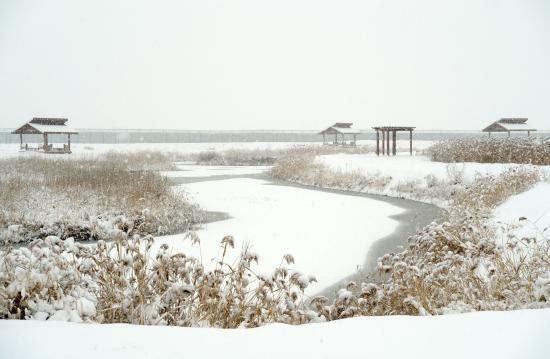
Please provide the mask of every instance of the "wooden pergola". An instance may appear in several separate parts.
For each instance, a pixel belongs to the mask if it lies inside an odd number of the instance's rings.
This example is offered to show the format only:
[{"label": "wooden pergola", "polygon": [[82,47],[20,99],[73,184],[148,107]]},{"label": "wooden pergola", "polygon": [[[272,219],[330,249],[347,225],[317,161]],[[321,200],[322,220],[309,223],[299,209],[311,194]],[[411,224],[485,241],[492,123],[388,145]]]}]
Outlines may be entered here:
[{"label": "wooden pergola", "polygon": [[[11,133],[14,134],[19,134],[20,138],[20,149],[27,151],[42,151],[46,153],[71,153],[71,134],[79,134],[65,124],[69,119],[59,118],[33,118],[30,122],[26,123]],[[36,147],[29,146],[27,143],[23,145],[23,135],[26,134],[43,135],[43,144]],[[61,134],[67,135],[67,143],[62,145],[64,147],[53,147],[53,144],[50,144],[48,135]]]},{"label": "wooden pergola", "polygon": [[[410,155],[412,155],[412,133],[415,127],[405,126],[381,126],[372,128],[376,131],[376,154],[379,155],[381,153],[389,156],[390,154],[396,155],[396,148],[397,132],[402,131],[409,131],[409,147]],[[380,152],[380,133],[382,138],[382,147]],[[392,143],[391,152],[390,151],[390,133],[392,138]]]}]

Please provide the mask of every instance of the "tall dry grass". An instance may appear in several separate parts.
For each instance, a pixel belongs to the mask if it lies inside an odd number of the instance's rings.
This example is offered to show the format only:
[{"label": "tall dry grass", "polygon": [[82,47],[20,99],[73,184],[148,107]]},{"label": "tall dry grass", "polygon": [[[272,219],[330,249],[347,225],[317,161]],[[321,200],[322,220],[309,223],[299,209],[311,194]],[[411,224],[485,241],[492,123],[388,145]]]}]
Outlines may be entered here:
[{"label": "tall dry grass", "polygon": [[441,141],[435,144],[426,151],[433,161],[444,162],[468,162],[491,163],[512,163],[542,165],[550,165],[550,141],[541,141],[540,139],[528,138],[471,138],[467,139],[458,139]]},{"label": "tall dry grass", "polygon": [[341,153],[358,154],[372,152],[372,148],[368,146],[354,146],[350,147],[332,146],[306,145],[304,146],[295,146],[290,148],[276,149],[232,149],[221,151],[212,150],[186,154],[180,153],[174,153],[170,154],[175,161],[188,161],[205,165],[272,165],[282,158],[290,156],[295,156],[308,154],[311,155],[324,155]]},{"label": "tall dry grass", "polygon": [[145,169],[158,165],[159,157],[143,156],[132,154],[109,153],[98,157],[74,158],[19,157],[0,160],[0,204],[0,239],[6,240],[8,237],[23,240],[54,235],[64,238],[73,237],[80,240],[99,239],[110,230],[131,227],[135,233],[145,233],[160,234],[185,231],[200,219],[195,207],[188,204],[183,196],[172,191],[166,178],[155,172]]}]

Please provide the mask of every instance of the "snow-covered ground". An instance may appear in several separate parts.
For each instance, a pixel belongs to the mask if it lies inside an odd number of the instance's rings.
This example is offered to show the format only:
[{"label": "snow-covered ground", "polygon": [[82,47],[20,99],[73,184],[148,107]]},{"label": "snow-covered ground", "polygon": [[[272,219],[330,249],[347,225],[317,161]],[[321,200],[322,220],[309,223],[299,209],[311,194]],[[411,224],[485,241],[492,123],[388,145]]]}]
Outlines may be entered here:
[{"label": "snow-covered ground", "polygon": [[535,238],[539,241],[550,241],[550,182],[536,184],[536,186],[529,190],[511,197],[495,209],[492,221],[501,227],[510,231],[520,238]]},{"label": "snow-covered ground", "polygon": [[[75,143],[71,144],[72,155],[90,155],[103,153],[111,151],[127,152],[146,151],[179,152],[180,153],[191,153],[214,150],[221,151],[232,149],[282,149],[296,146],[313,145],[320,145],[323,143],[309,142],[230,142],[226,143],[135,143],[113,144],[97,144]],[[20,154],[32,155],[37,153],[29,152],[19,152],[19,144],[11,143],[13,144],[0,144],[0,156],[12,156]]]},{"label": "snow-covered ground", "polygon": [[[213,150],[218,151],[222,151],[232,149],[280,149],[289,148],[297,146],[308,146],[321,145],[323,142],[228,142],[226,143],[138,143],[104,144],[71,143],[71,148],[74,155],[89,155],[102,153],[110,151],[122,151],[126,152],[145,151],[158,151],[169,152],[190,153]],[[0,144],[0,156],[14,156],[20,154],[32,155],[32,152],[19,152],[19,143],[10,143],[8,144]],[[420,150],[428,148],[434,141],[414,141],[414,148]],[[397,144],[398,148],[408,149],[408,141],[397,140]],[[375,146],[376,142],[372,140],[357,141],[358,145],[366,145]]]},{"label": "snow-covered ground", "polygon": [[[447,180],[452,176],[461,176],[465,182],[469,182],[473,180],[476,174],[487,175],[497,175],[510,168],[518,166],[517,164],[483,163],[452,163],[432,162],[427,156],[411,156],[407,153],[400,153],[396,156],[377,156],[374,154],[363,154],[359,155],[351,154],[340,154],[319,156],[318,160],[332,169],[346,172],[351,171],[358,171],[370,175],[379,174],[383,176],[392,176],[392,182],[399,182],[415,180],[426,181],[426,176],[433,176],[439,180]],[[539,166],[541,170],[550,173],[550,166]]]},{"label": "snow-covered ground", "polygon": [[459,359],[515,358],[546,359],[550,357],[548,334],[550,330],[550,309],[501,312],[482,312],[431,317],[413,317],[399,316],[354,318],[319,324],[293,326],[274,324],[255,329],[239,329],[235,330],[126,325],[80,324],[46,321],[0,321],[0,357],[5,358],[61,359],[66,358],[94,359],[127,358],[139,359],[154,358],[277,358],[384,358]]},{"label": "snow-covered ground", "polygon": [[[236,256],[244,243],[249,243],[252,251],[260,254],[259,271],[266,274],[280,265],[284,254],[291,253],[296,261],[296,268],[307,275],[314,274],[319,282],[308,288],[308,293],[312,294],[356,272],[359,266],[364,264],[369,248],[373,243],[394,231],[399,222],[389,217],[404,212],[401,208],[373,199],[271,184],[269,181],[247,178],[234,178],[221,180],[196,182],[179,186],[190,195],[190,200],[208,211],[229,213],[230,219],[209,223],[197,232],[201,240],[200,248],[192,245],[182,234],[156,238],[156,246],[167,242],[173,250],[181,250],[200,257],[206,262],[221,254],[220,241],[225,235],[233,235],[236,242],[232,255]],[[182,166],[179,176],[200,177],[213,173],[229,175],[246,173],[247,169],[255,173],[260,169],[249,168],[209,166]]]},{"label": "snow-covered ground", "polygon": [[550,183],[539,183],[534,187],[527,191],[511,197],[506,201],[495,209],[494,213],[497,220],[506,223],[516,223],[522,217],[541,228],[550,228]]}]

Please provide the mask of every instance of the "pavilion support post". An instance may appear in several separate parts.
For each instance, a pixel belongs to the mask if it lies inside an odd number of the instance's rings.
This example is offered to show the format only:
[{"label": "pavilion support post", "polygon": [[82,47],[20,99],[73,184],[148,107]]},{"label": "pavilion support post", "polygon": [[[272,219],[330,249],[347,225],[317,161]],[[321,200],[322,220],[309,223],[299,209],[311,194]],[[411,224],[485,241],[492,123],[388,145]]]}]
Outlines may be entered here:
[{"label": "pavilion support post", "polygon": [[409,146],[410,154],[412,157],[412,130],[409,130],[410,137]]},{"label": "pavilion support post", "polygon": [[510,131],[508,131],[508,138],[510,138]]},{"label": "pavilion support post", "polygon": [[379,142],[379,132],[380,131],[376,130],[376,153],[378,157],[380,155]]},{"label": "pavilion support post", "polygon": [[335,145],[338,145],[338,137],[337,133],[335,133],[335,137],[334,142]]},{"label": "pavilion support post", "polygon": [[23,135],[24,134],[20,133],[20,149],[23,149]]},{"label": "pavilion support post", "polygon": [[530,137],[530,131],[527,131],[527,136]]},{"label": "pavilion support post", "polygon": [[356,134],[353,134],[353,146],[356,146],[356,141],[357,143],[356,138]]},{"label": "pavilion support post", "polygon": [[68,137],[68,151],[71,152],[71,135],[69,132]]},{"label": "pavilion support post", "polygon": [[47,152],[48,150],[48,134],[46,133],[44,133],[43,136],[44,145],[43,146],[44,151]]}]

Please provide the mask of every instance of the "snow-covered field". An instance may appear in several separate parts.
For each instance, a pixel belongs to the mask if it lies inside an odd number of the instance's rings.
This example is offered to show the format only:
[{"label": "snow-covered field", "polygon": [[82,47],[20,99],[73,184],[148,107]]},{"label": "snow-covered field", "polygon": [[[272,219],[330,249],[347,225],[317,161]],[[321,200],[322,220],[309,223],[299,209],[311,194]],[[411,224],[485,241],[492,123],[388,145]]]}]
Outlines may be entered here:
[{"label": "snow-covered field", "polygon": [[0,358],[60,359],[65,358],[95,359],[126,358],[140,359],[167,358],[318,358],[372,358],[473,359],[482,358],[515,359],[519,358],[546,359],[550,357],[550,347],[547,343],[550,330],[550,309],[503,312],[482,312],[432,317],[413,317],[401,316],[353,318],[326,323],[295,326],[274,324],[254,329],[238,329],[234,330],[125,325],[89,324],[77,324],[60,322],[20,321],[0,321]]},{"label": "snow-covered field", "polygon": [[[431,317],[411,317],[399,316],[354,318],[325,323],[294,326],[274,324],[255,329],[226,330],[202,328],[149,327],[131,325],[79,324],[49,321],[0,321],[0,358],[117,358],[196,357],[251,358],[262,357],[273,358],[309,356],[323,358],[407,357],[434,358],[550,358],[550,348],[546,343],[550,327],[550,309],[504,312],[482,312]],[[237,255],[242,245],[249,243],[253,251],[260,255],[259,273],[278,267],[284,254],[291,253],[296,259],[296,268],[307,274],[314,274],[319,282],[308,288],[308,294],[313,294],[354,272],[363,264],[369,248],[374,242],[395,230],[398,222],[390,217],[404,212],[401,208],[377,200],[272,184],[268,181],[250,178],[231,178],[222,180],[216,179],[179,185],[176,190],[185,190],[192,200],[207,210],[229,214],[229,219],[206,224],[197,233],[201,239],[201,247],[194,246],[182,235],[158,237],[155,246],[168,243],[173,251],[182,250],[207,262],[220,254],[220,240],[229,233],[235,237],[236,245],[233,255]],[[372,155],[332,155],[319,157],[319,161],[333,169],[391,176],[393,181],[427,181],[430,175],[442,181],[459,175],[467,183],[477,174],[497,174],[515,165],[470,163],[451,165],[433,162],[422,156],[402,155],[394,157],[379,157]],[[550,227],[550,183],[541,183],[530,190],[510,198],[494,210],[494,222],[517,224],[520,217],[526,217],[534,232]],[[196,152],[201,150],[239,148],[233,144],[190,144],[80,145],[76,144],[75,154],[98,153],[110,150],[156,150]],[[163,172],[170,177],[205,177],[256,174],[264,172],[269,167],[247,167],[199,166],[178,164],[179,171]],[[242,148],[274,148],[273,144],[245,143]],[[16,145],[5,151],[0,144],[1,155],[17,155]],[[549,167],[541,167],[542,172],[550,173]],[[275,146],[290,146],[278,142]]]},{"label": "snow-covered field", "polygon": [[[103,153],[111,151],[129,152],[144,151],[158,151],[169,152],[190,153],[213,150],[220,151],[235,149],[282,149],[296,146],[313,145],[320,145],[323,143],[309,142],[235,142],[231,143],[145,143],[111,144],[97,144],[75,143],[71,144],[72,155],[91,155]],[[19,152],[19,144],[0,144],[0,156],[12,156],[20,154],[32,154],[32,152]]]},{"label": "snow-covered field", "polygon": [[[427,156],[411,156],[407,153],[400,153],[396,156],[377,156],[374,154],[358,155],[352,154],[340,154],[320,156],[318,160],[333,170],[348,171],[358,171],[370,175],[379,174],[385,176],[391,176],[393,182],[416,180],[425,181],[427,176],[433,176],[440,180],[447,180],[451,176],[461,176],[465,182],[471,182],[474,178],[476,174],[485,175],[497,175],[510,168],[519,166],[515,164],[485,163],[452,163],[432,162]],[[550,166],[539,166],[541,170],[550,173]]]},{"label": "snow-covered field", "polygon": [[[155,151],[189,153],[214,150],[219,151],[234,149],[283,149],[298,146],[308,146],[321,145],[323,142],[231,142],[229,143],[146,143],[100,144],[72,143],[71,148],[74,155],[90,155],[112,151],[122,151],[126,152],[145,151]],[[0,144],[0,156],[12,156],[20,154],[18,142],[8,144]],[[414,141],[414,149],[419,150],[425,149],[431,145],[434,141]],[[408,149],[408,141],[397,140],[397,144],[398,148]],[[375,146],[376,142],[372,140],[357,141],[358,145],[366,145]]]},{"label": "snow-covered field", "polygon": [[[390,217],[402,213],[404,209],[373,199],[271,184],[269,181],[247,178],[229,179],[191,183],[179,186],[189,194],[190,200],[208,211],[229,213],[230,219],[209,223],[197,232],[201,240],[201,247],[192,246],[189,240],[184,240],[184,234],[156,238],[156,246],[167,242],[173,250],[181,250],[200,257],[206,262],[220,254],[220,242],[223,237],[230,234],[234,236],[236,243],[233,255],[237,255],[242,245],[249,243],[252,251],[260,255],[259,269],[262,274],[279,266],[284,255],[290,252],[296,260],[296,268],[307,275],[314,274],[319,282],[308,287],[308,293],[312,294],[356,272],[358,267],[364,264],[369,247],[379,239],[392,233],[399,223]],[[181,172],[171,172],[167,175],[199,177],[217,174],[231,175],[257,172],[261,169],[246,167],[194,166],[179,165]]]}]

